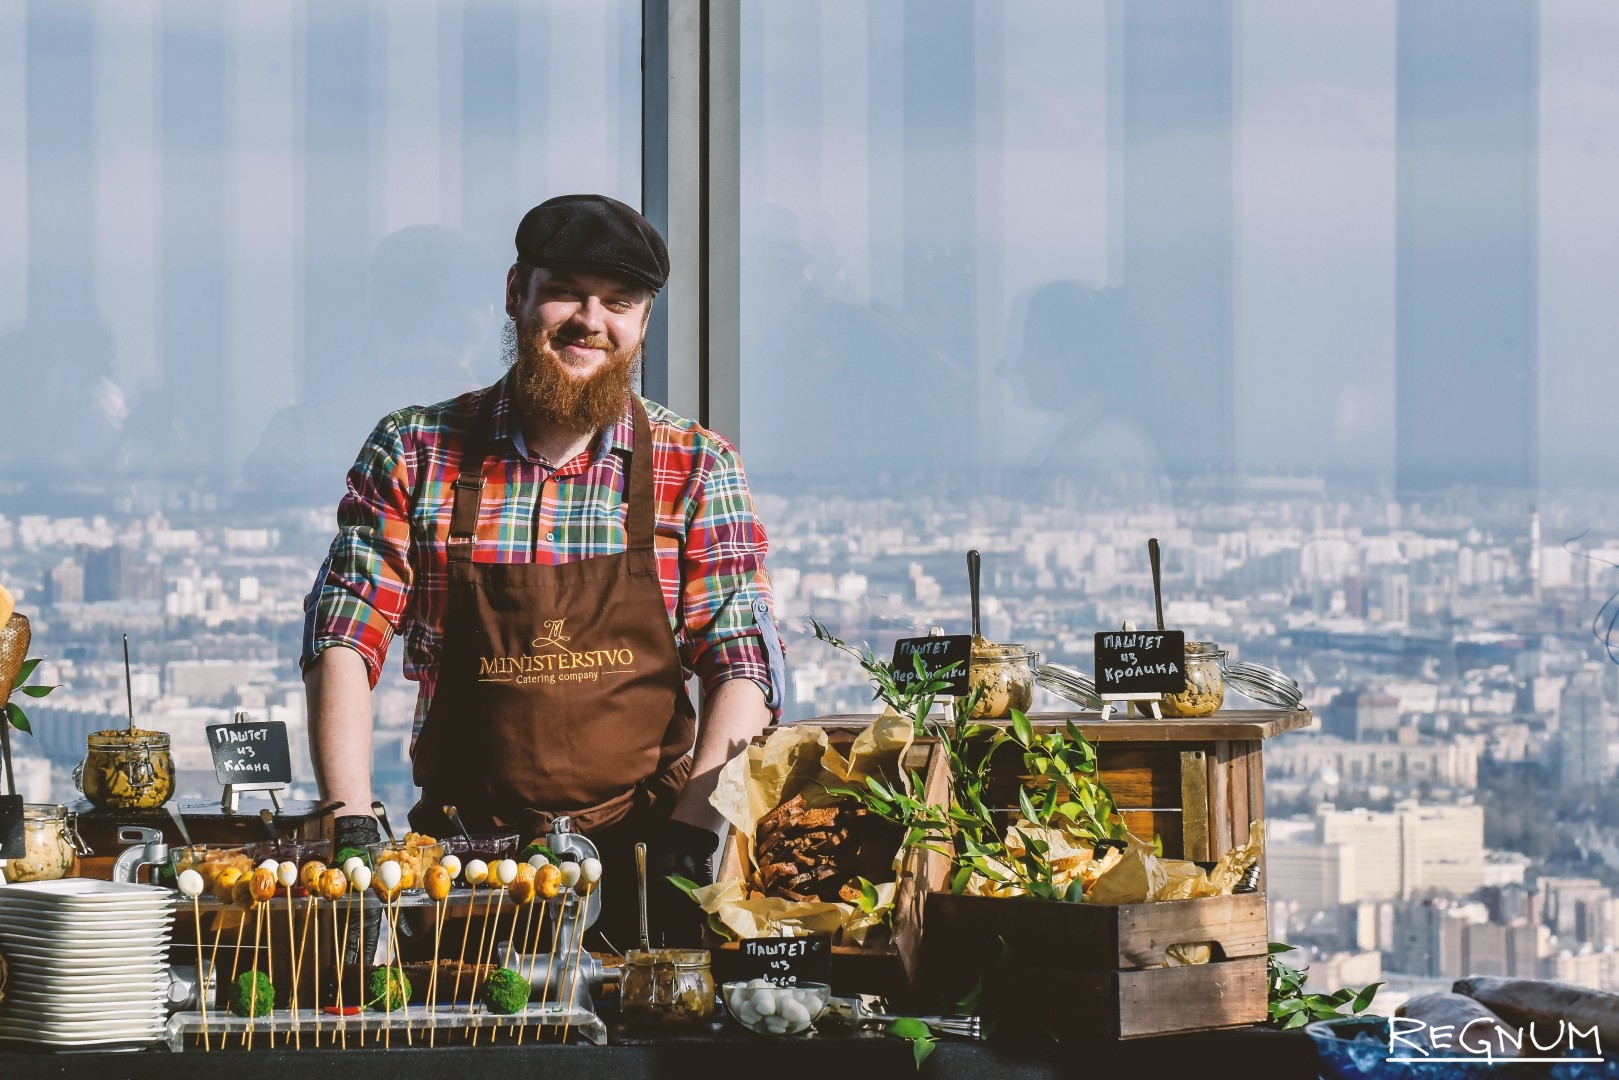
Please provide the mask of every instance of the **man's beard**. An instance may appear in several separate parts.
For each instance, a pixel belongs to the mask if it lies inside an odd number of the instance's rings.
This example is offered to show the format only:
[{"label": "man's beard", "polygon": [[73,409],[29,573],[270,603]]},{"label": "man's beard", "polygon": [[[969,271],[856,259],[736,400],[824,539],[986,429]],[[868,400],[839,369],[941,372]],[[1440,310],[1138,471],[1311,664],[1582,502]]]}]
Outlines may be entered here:
[{"label": "man's beard", "polygon": [[525,332],[514,319],[507,322],[502,357],[510,370],[509,389],[522,416],[574,432],[598,432],[621,419],[639,374],[642,352],[639,342],[632,350],[609,351],[606,363],[587,379],[574,376],[557,350],[559,345],[574,344],[608,348],[606,338],[577,338],[558,332],[546,336],[543,331]]}]

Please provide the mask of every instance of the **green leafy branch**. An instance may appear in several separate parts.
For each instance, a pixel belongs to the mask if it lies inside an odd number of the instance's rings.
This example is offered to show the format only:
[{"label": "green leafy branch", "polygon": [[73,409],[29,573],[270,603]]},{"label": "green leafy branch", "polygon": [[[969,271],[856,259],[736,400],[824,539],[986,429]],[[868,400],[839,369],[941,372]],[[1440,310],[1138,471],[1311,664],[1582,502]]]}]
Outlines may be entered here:
[{"label": "green leafy branch", "polygon": [[[921,848],[944,856],[953,867],[950,891],[960,894],[976,874],[1043,899],[1081,900],[1084,894],[1077,881],[1065,887],[1056,881],[1047,830],[1056,830],[1092,840],[1123,839],[1128,835],[1111,793],[1098,779],[1095,748],[1070,721],[1062,731],[1036,734],[1026,715],[1015,710],[1007,728],[971,720],[975,695],[957,701],[951,723],[926,718],[923,732],[937,739],[951,773],[951,795],[948,805],[938,806],[872,776],[862,785],[827,786],[829,794],[854,799],[878,816],[905,828],[905,849]],[[1019,748],[1023,768],[1041,785],[1032,797],[1028,786],[1018,787],[1019,812],[1034,829],[1017,828],[1023,851],[1012,852],[986,799],[990,766],[998,750],[1010,744]],[[911,792],[924,791],[921,778],[911,773]]]},{"label": "green leafy branch", "polygon": [[919,1071],[922,1064],[936,1047],[937,1037],[933,1030],[922,1020],[910,1017],[898,1017],[892,1021],[886,1029],[888,1034],[911,1041],[916,1065]]},{"label": "green leafy branch", "polygon": [[939,696],[949,689],[949,681],[943,677],[953,673],[959,662],[948,665],[931,675],[927,672],[920,654],[913,654],[914,678],[902,680],[893,664],[877,657],[868,646],[854,647],[831,633],[826,626],[813,618],[807,621],[815,637],[852,656],[869,676],[874,688],[874,700],[880,700],[896,712],[911,719],[918,735],[923,734],[926,720]]},{"label": "green leafy branch", "polygon": [[[43,658],[28,658],[18,671],[13,690],[35,699],[46,697],[59,686],[55,685],[25,685],[42,662]],[[4,720],[18,730],[31,735],[32,731],[31,722],[19,704],[11,700],[4,708]]]},{"label": "green leafy branch", "polygon": [[1346,1015],[1343,1011],[1347,1006],[1350,1015],[1360,1015],[1371,1005],[1382,982],[1373,983],[1359,990],[1343,988],[1328,994],[1305,993],[1308,968],[1295,968],[1278,959],[1279,954],[1294,951],[1295,947],[1282,942],[1270,942],[1267,959],[1269,1024],[1280,1029],[1297,1028],[1314,1021],[1330,1019]]}]

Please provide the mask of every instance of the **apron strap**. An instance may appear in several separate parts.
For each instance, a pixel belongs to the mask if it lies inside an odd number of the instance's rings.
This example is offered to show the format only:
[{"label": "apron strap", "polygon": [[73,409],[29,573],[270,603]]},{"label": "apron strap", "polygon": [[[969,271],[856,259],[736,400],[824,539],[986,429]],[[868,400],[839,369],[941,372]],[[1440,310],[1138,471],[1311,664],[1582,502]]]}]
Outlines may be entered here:
[{"label": "apron strap", "polygon": [[634,440],[631,450],[628,482],[626,492],[627,507],[625,529],[626,551],[642,550],[650,552],[654,549],[656,502],[654,478],[654,452],[648,417],[639,397],[632,394],[631,399],[634,427]]},{"label": "apron strap", "polygon": [[470,562],[475,548],[479,504],[485,481],[482,471],[483,463],[488,455],[489,433],[492,429],[494,407],[500,396],[498,392],[491,392],[480,409],[469,432],[461,472],[453,483],[454,500],[447,547],[448,560],[452,562]]},{"label": "apron strap", "polygon": [[[493,411],[498,395],[491,393],[468,437],[467,451],[462,460],[462,472],[453,483],[454,499],[449,534],[448,557],[451,562],[471,562],[475,545],[479,503],[485,484],[482,468],[488,452],[489,433],[492,429]],[[634,443],[631,449],[626,497],[627,508],[625,528],[626,550],[652,551],[654,546],[656,510],[652,439],[647,414],[639,398],[631,395]]]}]

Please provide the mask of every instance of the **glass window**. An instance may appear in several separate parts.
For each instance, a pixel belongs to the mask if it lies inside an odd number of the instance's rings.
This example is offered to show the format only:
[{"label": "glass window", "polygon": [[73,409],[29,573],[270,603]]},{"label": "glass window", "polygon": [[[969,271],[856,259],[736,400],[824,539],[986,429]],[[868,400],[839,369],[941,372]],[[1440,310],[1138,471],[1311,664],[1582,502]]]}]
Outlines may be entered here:
[{"label": "glass window", "polygon": [[[142,725],[170,730],[183,751],[181,794],[215,791],[200,728],[241,704],[287,720],[301,744],[305,717],[297,667],[303,600],[331,537],[346,470],[375,421],[396,407],[442,400],[500,376],[504,280],[520,215],[547,196],[585,189],[640,202],[640,5],[631,0],[335,2],[318,3],[8,4],[0,28],[0,574],[34,619],[35,652],[47,653],[64,688],[32,706],[37,737],[21,745],[57,766],[49,797],[70,797],[64,771],[82,756],[85,734],[125,711],[119,634],[129,632],[135,660],[135,706]],[[377,701],[377,788],[400,820],[411,799],[404,745],[415,697],[392,656]],[[305,752],[294,747],[304,794],[312,791]]]},{"label": "glass window", "polygon": [[[1163,539],[1167,622],[1298,677],[1321,720],[1317,732],[1271,743],[1271,814],[1310,817],[1319,802],[1394,812],[1400,798],[1483,802],[1494,845],[1507,775],[1552,799],[1561,779],[1612,778],[1616,669],[1590,629],[1619,582],[1619,464],[1607,428],[1619,378],[1612,356],[1619,283],[1606,266],[1619,235],[1619,72],[1603,61],[1619,38],[1619,14],[1601,3],[1300,5],[1288,2],[779,4],[744,2],[742,114],[743,450],[773,538],[772,568],[784,623],[796,631],[811,614],[878,650],[930,624],[967,629],[966,549],[984,551],[985,634],[1088,669],[1093,631],[1153,619],[1146,538]],[[868,708],[871,691],[854,665],[804,635],[791,642],[793,716]],[[1306,739],[1394,742],[1376,769],[1295,763]],[[1437,742],[1460,755],[1442,778],[1406,761]]]}]

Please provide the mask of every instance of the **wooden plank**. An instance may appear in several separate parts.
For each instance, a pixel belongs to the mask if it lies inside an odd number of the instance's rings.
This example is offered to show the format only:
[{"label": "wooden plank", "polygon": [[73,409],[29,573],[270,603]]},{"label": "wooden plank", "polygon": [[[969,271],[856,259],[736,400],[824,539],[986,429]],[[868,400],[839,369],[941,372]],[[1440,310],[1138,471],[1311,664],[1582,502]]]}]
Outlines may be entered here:
[{"label": "wooden plank", "polygon": [[1225,741],[1214,742],[1207,759],[1209,814],[1209,859],[1216,860],[1229,848],[1230,774]]},{"label": "wooden plank", "polygon": [[1267,1018],[1266,958],[1261,956],[1224,962],[1116,973],[1119,993],[1117,1038],[1126,1039],[1183,1032],[1211,1030],[1260,1023]]},{"label": "wooden plank", "polygon": [[1182,857],[1194,861],[1208,861],[1210,857],[1210,819],[1208,789],[1207,752],[1201,749],[1183,750],[1179,753],[1181,780],[1182,830]]},{"label": "wooden plank", "polygon": [[1127,745],[1100,745],[1097,752],[1099,778],[1110,790],[1118,807],[1134,809],[1174,809],[1182,806],[1178,751],[1170,747]]},{"label": "wooden plank", "polygon": [[[1264,786],[1263,744],[1259,742],[1251,742],[1246,745],[1250,754],[1248,775],[1250,815],[1254,820],[1266,821]],[[1268,881],[1264,854],[1261,850],[1260,861],[1261,869],[1258,888],[1263,892],[1268,890]]]},{"label": "wooden plank", "polygon": [[[1287,710],[1256,709],[1223,711],[1211,717],[1155,720],[1150,718],[1111,719],[1104,722],[1094,712],[1030,712],[1029,717],[1037,728],[1060,727],[1071,719],[1086,738],[1098,743],[1139,742],[1206,742],[1222,739],[1245,741],[1268,739],[1287,732],[1307,728],[1313,724],[1313,716],[1309,709]],[[834,714],[801,722],[822,725],[865,725],[875,719],[875,714]],[[1004,725],[1009,721],[984,721]]]},{"label": "wooden plank", "polygon": [[1117,908],[1118,967],[1126,969],[1146,968],[1164,961],[1167,947],[1188,944],[1209,944],[1217,948],[1216,960],[1266,955],[1268,938],[1266,897],[1261,892],[1201,898],[1193,901],[1125,905]]}]

